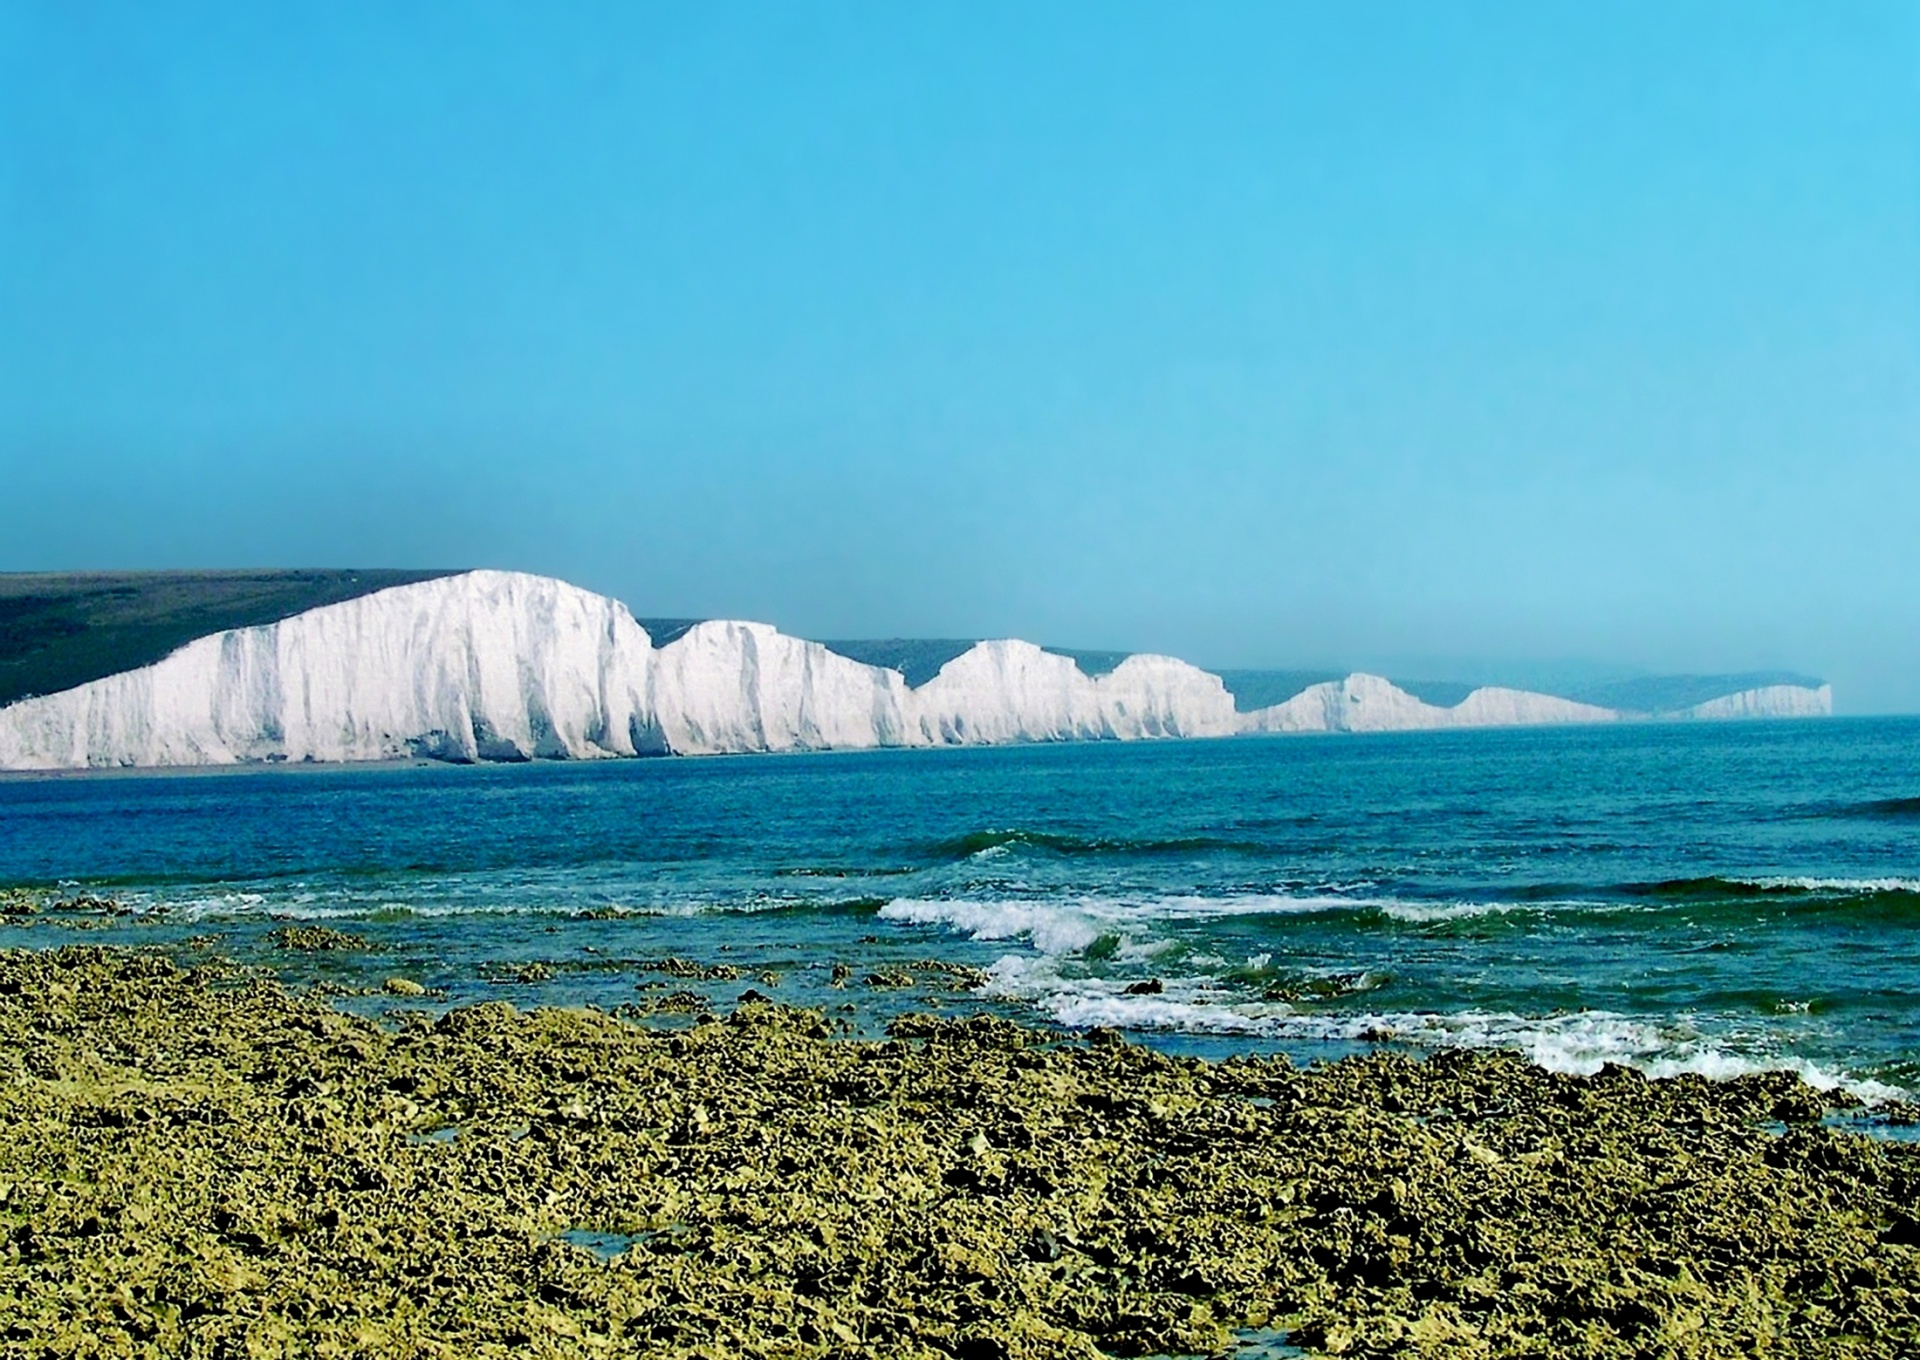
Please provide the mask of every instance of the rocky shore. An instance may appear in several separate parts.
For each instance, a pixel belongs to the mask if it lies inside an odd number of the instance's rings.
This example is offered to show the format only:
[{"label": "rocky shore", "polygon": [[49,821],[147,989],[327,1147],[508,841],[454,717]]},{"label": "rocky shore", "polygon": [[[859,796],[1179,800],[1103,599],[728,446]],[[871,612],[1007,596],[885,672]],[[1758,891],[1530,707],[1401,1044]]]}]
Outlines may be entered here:
[{"label": "rocky shore", "polygon": [[1827,1099],[1789,1076],[1651,1081],[1619,1068],[1585,1079],[1549,1074],[1504,1054],[1444,1053],[1424,1063],[1386,1054],[1300,1070],[1277,1058],[1210,1064],[1171,1058],[1101,1032],[1068,1040],[989,1019],[905,1019],[885,1042],[844,1039],[824,1016],[749,999],[726,1015],[647,1019],[492,1004],[438,1014],[399,994],[383,1024],[346,1015],[265,975],[215,961],[192,967],[155,952],[73,947],[0,956],[0,1353],[23,1356],[810,1356],[1027,1357],[1220,1354],[1254,1332],[1311,1352],[1351,1356],[1903,1356],[1920,1348],[1920,1147],[1823,1124]]}]

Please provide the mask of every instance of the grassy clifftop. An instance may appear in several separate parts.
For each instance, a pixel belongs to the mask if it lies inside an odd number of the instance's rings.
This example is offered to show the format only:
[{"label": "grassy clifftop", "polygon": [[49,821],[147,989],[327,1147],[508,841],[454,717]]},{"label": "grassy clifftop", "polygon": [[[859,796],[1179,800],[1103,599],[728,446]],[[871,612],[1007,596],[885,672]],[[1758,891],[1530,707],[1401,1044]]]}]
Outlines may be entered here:
[{"label": "grassy clifftop", "polygon": [[271,623],[309,609],[350,599],[378,590],[452,574],[436,570],[338,570],[298,570],[0,574],[0,705],[36,694],[53,693],[156,661],[195,638],[226,629]]}]

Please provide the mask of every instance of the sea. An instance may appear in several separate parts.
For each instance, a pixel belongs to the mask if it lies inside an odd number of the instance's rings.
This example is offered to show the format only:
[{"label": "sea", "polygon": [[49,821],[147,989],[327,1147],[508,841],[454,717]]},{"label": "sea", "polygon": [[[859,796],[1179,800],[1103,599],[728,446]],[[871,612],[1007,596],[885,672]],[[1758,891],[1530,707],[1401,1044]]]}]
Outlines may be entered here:
[{"label": "sea", "polygon": [[[1617,1062],[1657,1075],[1787,1069],[1871,1100],[1920,1093],[1920,719],[1829,719],[463,766],[282,767],[199,773],[109,773],[0,779],[0,882],[74,905],[0,919],[0,946],[141,945],[267,969],[365,1014],[486,1002],[595,1007],[670,1025],[732,1010],[746,993],[825,1010],[852,1034],[878,1034],[901,1013],[992,1014],[1069,1032],[1112,1026],[1136,1041],[1184,1054],[1284,1053],[1302,1064],[1380,1048],[1421,1056],[1444,1047],[1509,1048],[1551,1069],[1585,1074]],[[359,936],[362,948],[291,948],[287,929],[316,924]],[[390,977],[420,984],[424,996],[382,990]]]}]

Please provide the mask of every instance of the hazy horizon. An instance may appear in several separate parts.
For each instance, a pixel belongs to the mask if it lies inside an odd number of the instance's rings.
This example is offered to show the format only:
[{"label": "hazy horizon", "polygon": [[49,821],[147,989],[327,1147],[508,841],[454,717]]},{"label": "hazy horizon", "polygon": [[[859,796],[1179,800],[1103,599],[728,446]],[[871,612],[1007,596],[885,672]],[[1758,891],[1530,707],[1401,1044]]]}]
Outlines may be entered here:
[{"label": "hazy horizon", "polygon": [[0,570],[474,564],[555,574],[655,616],[753,617],[816,638],[1021,636],[1047,645],[1166,652],[1213,668],[1362,668],[1427,680],[1559,665],[1644,674],[1798,671],[1829,680],[1845,713],[1920,712],[1920,7],[1690,4],[1651,10],[1380,4],[1350,11],[1256,6],[589,9],[65,6],[0,2],[0,482],[10,511]]}]

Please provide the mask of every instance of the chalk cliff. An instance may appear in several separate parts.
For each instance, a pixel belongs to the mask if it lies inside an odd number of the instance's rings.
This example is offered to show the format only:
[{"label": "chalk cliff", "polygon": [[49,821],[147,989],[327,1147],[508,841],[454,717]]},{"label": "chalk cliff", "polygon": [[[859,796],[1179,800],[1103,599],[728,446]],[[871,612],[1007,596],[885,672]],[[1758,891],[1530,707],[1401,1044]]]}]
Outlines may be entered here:
[{"label": "chalk cliff", "polygon": [[1496,687],[1477,688],[1458,704],[1448,707],[1427,703],[1380,677],[1357,672],[1343,680],[1315,684],[1282,703],[1241,715],[1240,730],[1259,732],[1367,732],[1472,727],[1607,722],[1621,717],[1616,711],[1544,694]]},{"label": "chalk cliff", "polygon": [[[1071,659],[1015,639],[976,643],[916,689],[896,670],[864,664],[757,622],[699,623],[659,649],[623,604],[559,581],[518,573],[475,571],[387,589],[262,625],[199,637],[154,664],[0,708],[0,769],[37,769],[390,759],[414,756],[470,761],[1217,736],[1246,732],[1352,732],[1611,721],[1624,716],[1611,709],[1513,689],[1481,688],[1451,707],[1429,704],[1379,677],[1362,674],[1312,686],[1282,703],[1240,714],[1221,678],[1171,657],[1135,654],[1100,676],[1089,676]],[[1811,715],[1831,712],[1831,691],[1783,684],[1698,703],[1678,716],[1701,719]]]},{"label": "chalk cliff", "polygon": [[1832,712],[1832,693],[1830,685],[1810,686],[1776,684],[1745,690],[1691,706],[1674,715],[1682,718],[1714,720],[1813,717],[1830,716]]},{"label": "chalk cliff", "polygon": [[463,760],[635,754],[667,749],[652,721],[653,648],[623,605],[555,580],[513,573],[480,571],[394,588],[308,611],[270,625],[225,631],[194,640],[155,664],[0,709],[0,768],[203,765],[255,761],[363,761],[417,755]]}]

